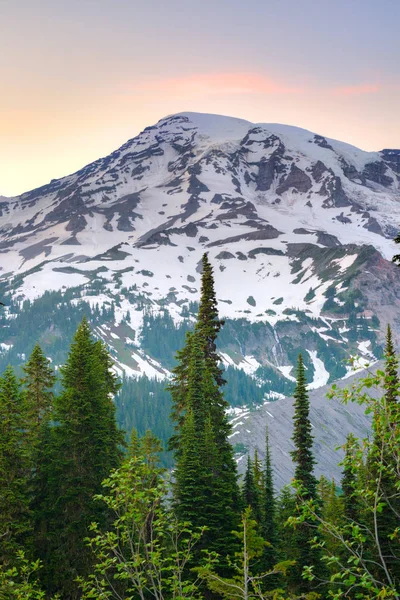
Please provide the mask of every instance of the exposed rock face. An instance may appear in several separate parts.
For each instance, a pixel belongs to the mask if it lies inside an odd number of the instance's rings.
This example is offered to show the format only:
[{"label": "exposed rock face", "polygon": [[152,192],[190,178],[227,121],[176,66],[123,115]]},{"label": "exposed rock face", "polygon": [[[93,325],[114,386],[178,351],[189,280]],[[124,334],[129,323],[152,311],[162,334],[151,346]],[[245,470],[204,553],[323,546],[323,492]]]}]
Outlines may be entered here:
[{"label": "exposed rock face", "polygon": [[386,174],[388,168],[383,161],[377,161],[366,164],[363,173],[366,179],[387,187],[392,185],[394,181],[392,177],[388,177]]},{"label": "exposed rock face", "polygon": [[311,179],[302,171],[296,166],[292,164],[291,169],[288,175],[284,180],[279,186],[276,191],[278,194],[282,194],[287,191],[291,188],[293,188],[299,192],[307,192],[311,189],[312,185]]},{"label": "exposed rock face", "polygon": [[400,150],[390,149],[385,149],[380,152],[380,154],[385,163],[396,173],[400,176]]},{"label": "exposed rock face", "polygon": [[312,165],[311,170],[312,175],[314,180],[318,183],[320,182],[323,175],[325,173],[329,170],[327,168],[319,159],[317,162]]}]

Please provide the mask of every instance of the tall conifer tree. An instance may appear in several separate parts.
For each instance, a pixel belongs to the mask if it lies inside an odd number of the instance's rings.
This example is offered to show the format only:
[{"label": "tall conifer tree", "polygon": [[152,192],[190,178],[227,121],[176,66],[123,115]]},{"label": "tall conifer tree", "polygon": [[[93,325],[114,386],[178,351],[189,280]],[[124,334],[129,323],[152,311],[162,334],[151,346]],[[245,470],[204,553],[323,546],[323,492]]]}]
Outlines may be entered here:
[{"label": "tall conifer tree", "polygon": [[29,463],[27,459],[26,448],[24,441],[24,435],[26,427],[26,411],[18,381],[12,368],[8,366],[0,380],[0,564],[7,565],[11,563],[15,555],[31,526],[27,486]]},{"label": "tall conifer tree", "polygon": [[189,331],[186,335],[185,346],[176,352],[176,358],[177,364],[172,371],[173,375],[172,382],[167,386],[167,390],[171,393],[172,404],[171,419],[174,423],[174,432],[169,440],[168,445],[169,450],[173,450],[177,457],[179,453],[181,444],[180,436],[182,432],[185,411],[187,406],[188,380],[188,372],[192,346],[193,332]]},{"label": "tall conifer tree", "polygon": [[[317,486],[317,481],[314,475],[314,469],[315,459],[312,452],[313,440],[311,423],[309,417],[310,408],[303,360],[301,354],[298,358],[296,387],[294,393],[294,429],[292,439],[295,445],[295,449],[291,454],[296,467],[294,477],[297,488],[297,498],[298,510],[301,511],[301,504],[310,500],[318,503]],[[296,524],[293,537],[293,543],[297,550],[296,563],[290,574],[290,578],[297,593],[307,593],[312,591],[316,584],[302,578],[303,567],[312,567],[314,575],[317,579],[317,586],[326,576],[326,571],[321,560],[321,550],[315,547],[312,542],[319,535],[315,523],[304,521]]]},{"label": "tall conifer tree", "polygon": [[244,476],[244,480],[242,493],[243,503],[245,508],[250,507],[252,512],[253,519],[260,525],[262,521],[260,491],[256,482],[254,465],[249,453],[247,461],[247,467]]},{"label": "tall conifer tree", "polygon": [[94,495],[101,492],[101,483],[109,474],[111,470],[119,466],[122,456],[120,447],[123,442],[123,435],[117,428],[115,420],[115,409],[111,397],[118,389],[116,378],[110,371],[111,361],[102,343],[93,340],[88,323],[85,318],[76,332],[66,364],[61,368],[63,391],[54,401],[54,426],[51,431],[49,463],[47,468],[49,494],[42,516],[48,522],[47,533],[48,542],[44,562],[44,571],[50,591],[61,591],[64,596],[72,600],[80,596],[75,579],[78,575],[85,576],[90,568],[91,560],[90,551],[84,542],[90,523],[94,521],[104,526],[107,521],[107,514],[101,504],[95,501]]},{"label": "tall conifer tree", "polygon": [[53,388],[56,378],[53,370],[49,361],[44,354],[39,344],[36,344],[26,364],[22,367],[24,374],[21,383],[23,384],[29,423],[29,428],[32,434],[37,433],[43,420],[45,420],[51,411],[54,397]]},{"label": "tall conifer tree", "polygon": [[274,490],[273,475],[270,448],[268,426],[266,429],[266,441],[265,462],[264,477],[263,512],[262,533],[267,545],[264,549],[263,558],[263,565],[266,570],[271,570],[277,562],[277,558],[278,536],[276,518],[276,503]]},{"label": "tall conifer tree", "polygon": [[35,553],[41,553],[41,548],[47,545],[43,528],[44,524],[40,517],[40,508],[48,492],[48,484],[46,474],[46,458],[49,452],[50,426],[54,397],[53,388],[56,378],[49,360],[44,354],[40,346],[36,344],[26,364],[22,367],[24,375],[21,381],[23,385],[23,395],[26,408],[26,422],[25,441],[29,466],[29,473],[27,491],[33,518],[33,544],[35,548]]},{"label": "tall conifer tree", "polygon": [[349,434],[346,439],[345,452],[345,456],[343,462],[343,474],[341,484],[343,495],[343,516],[346,522],[353,521],[356,523],[361,523],[361,509],[359,499],[357,496],[357,477],[355,469],[355,463],[354,458],[355,454],[359,449],[359,445],[357,440],[353,434]]},{"label": "tall conifer tree", "polygon": [[202,269],[201,296],[199,308],[198,319],[196,325],[196,330],[200,335],[207,364],[218,387],[218,388],[227,383],[223,377],[223,370],[220,365],[221,360],[216,351],[216,342],[219,331],[225,322],[219,319],[217,301],[214,286],[213,268],[208,258],[207,252],[202,256]]},{"label": "tall conifer tree", "polygon": [[290,453],[295,464],[294,480],[302,486],[302,499],[316,498],[316,491],[317,481],[314,475],[314,469],[315,459],[312,450],[313,440],[311,423],[309,417],[310,406],[309,401],[303,360],[301,354],[298,356],[296,387],[293,395],[295,399],[294,408],[295,412],[293,417],[294,429],[292,439],[296,449]]},{"label": "tall conifer tree", "polygon": [[216,338],[222,324],[218,314],[211,266],[205,254],[203,260],[202,291],[198,319],[193,332],[188,335],[185,348],[177,354],[179,365],[174,371],[174,378],[170,386],[173,402],[172,416],[176,424],[176,431],[169,444],[175,451],[176,462],[174,495],[176,511],[181,519],[190,521],[196,526],[207,524],[208,529],[201,542],[224,556],[233,551],[236,541],[231,532],[236,528],[240,517],[240,496],[237,480],[236,464],[228,437],[231,430],[226,413],[227,404],[219,387],[224,382],[219,358],[216,352]]},{"label": "tall conifer tree", "polygon": [[[394,346],[390,324],[387,329],[384,359],[385,363],[383,380],[384,394],[381,405],[377,403],[373,420],[374,438],[367,464],[373,492],[378,496],[381,506],[376,516],[376,546],[380,553],[376,558],[378,564],[385,563],[395,584],[400,586],[400,545],[398,540],[400,528],[399,524],[400,508],[399,477],[398,457],[394,456],[391,450],[396,430],[400,421],[400,405],[399,401],[400,389],[400,384],[398,372],[399,365]],[[375,576],[380,577],[379,569]]]},{"label": "tall conifer tree", "polygon": [[258,452],[257,448],[255,448],[254,453],[253,466],[255,483],[259,491],[260,497],[261,498],[263,494],[264,486],[264,477],[262,461],[259,459]]}]

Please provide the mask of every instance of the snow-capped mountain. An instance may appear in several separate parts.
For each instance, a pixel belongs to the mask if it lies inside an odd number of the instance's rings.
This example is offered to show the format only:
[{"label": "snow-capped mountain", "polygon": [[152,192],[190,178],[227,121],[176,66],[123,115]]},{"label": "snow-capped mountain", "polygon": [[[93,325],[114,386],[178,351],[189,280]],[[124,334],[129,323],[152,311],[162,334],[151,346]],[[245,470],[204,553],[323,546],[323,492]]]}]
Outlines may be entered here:
[{"label": "snow-capped mountain", "polygon": [[[18,321],[46,310],[61,316],[79,305],[90,312],[98,334],[113,347],[118,366],[129,374],[166,378],[171,364],[171,332],[174,328],[182,334],[190,326],[199,297],[200,259],[205,250],[214,264],[220,313],[227,320],[219,344],[225,364],[242,370],[259,384],[264,383],[271,394],[285,393],[292,384],[291,367],[299,350],[304,352],[312,388],[347,374],[346,359],[359,354],[359,366],[378,358],[383,330],[389,320],[399,334],[400,272],[390,261],[396,249],[392,239],[400,227],[400,149],[369,153],[296,127],[274,124],[254,124],[234,118],[183,112],[163,119],[109,155],[72,174],[14,198],[0,199],[0,283],[2,296],[8,298],[7,327],[2,328],[3,353],[22,352],[14,345]],[[62,344],[63,325],[49,324],[44,344]]]}]

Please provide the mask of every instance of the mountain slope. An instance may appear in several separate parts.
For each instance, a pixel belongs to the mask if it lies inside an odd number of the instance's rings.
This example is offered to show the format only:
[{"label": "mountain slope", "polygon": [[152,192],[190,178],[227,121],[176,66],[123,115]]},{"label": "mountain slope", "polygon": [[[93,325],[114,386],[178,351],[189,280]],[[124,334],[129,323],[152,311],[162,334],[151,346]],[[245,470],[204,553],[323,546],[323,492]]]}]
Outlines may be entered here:
[{"label": "mountain slope", "polygon": [[[294,402],[293,398],[281,398],[274,402],[267,402],[253,409],[243,408],[231,409],[233,430],[230,439],[237,452],[238,468],[242,473],[246,467],[246,455],[248,451],[252,457],[256,448],[261,461],[265,459],[265,433],[268,426],[275,484],[278,490],[290,483],[294,475],[294,466],[290,454],[294,447],[292,440],[293,426]],[[352,433],[361,440],[369,435],[371,427],[371,416],[365,414],[366,406],[351,403],[343,404],[337,398],[329,399],[325,396],[330,389],[329,385],[310,391],[310,421],[312,425],[313,445],[313,453],[316,460],[315,473],[318,478],[323,475],[332,479],[339,485],[342,475],[342,468],[339,464],[344,456],[343,448],[348,434]],[[338,382],[337,387],[342,388],[353,384],[360,378],[358,373],[343,381]],[[374,387],[367,391],[373,397],[377,397],[379,391]],[[380,360],[374,369],[383,366]]]},{"label": "mountain slope", "polygon": [[367,153],[351,146],[298,128],[274,124],[256,124],[221,116],[185,113],[164,118],[105,158],[99,159],[76,173],[14,198],[2,199],[0,207],[0,288],[10,307],[5,312],[2,331],[3,362],[18,362],[33,344],[35,325],[41,324],[41,341],[57,364],[62,360],[73,325],[83,313],[88,313],[98,333],[112,348],[119,368],[131,376],[167,377],[177,348],[194,319],[199,292],[201,254],[206,250],[215,266],[216,287],[221,314],[227,321],[220,338],[220,352],[230,371],[237,405],[260,400],[256,390],[249,396],[236,368],[271,398],[292,392],[293,384],[290,372],[298,351],[303,350],[312,388],[347,375],[346,359],[360,354],[360,366],[381,356],[382,329],[389,320],[398,334],[400,272],[389,261],[395,250],[391,239],[400,226],[400,150]]}]

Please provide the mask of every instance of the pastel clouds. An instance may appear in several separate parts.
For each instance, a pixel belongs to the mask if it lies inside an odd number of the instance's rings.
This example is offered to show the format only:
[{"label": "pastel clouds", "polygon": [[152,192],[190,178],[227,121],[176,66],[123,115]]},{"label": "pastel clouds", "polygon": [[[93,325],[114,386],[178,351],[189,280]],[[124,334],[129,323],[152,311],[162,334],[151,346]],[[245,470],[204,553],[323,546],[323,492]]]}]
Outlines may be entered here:
[{"label": "pastel clouds", "polygon": [[340,86],[336,87],[331,90],[334,95],[341,96],[356,96],[360,95],[373,94],[377,93],[383,89],[383,85],[373,84],[357,84],[359,85]]},{"label": "pastel clouds", "polygon": [[[272,77],[261,73],[239,71],[241,72],[226,72],[196,73],[174,77],[152,79],[146,78],[128,88],[128,93],[137,93],[147,95],[161,92],[166,96],[187,97],[201,95],[213,96],[236,95],[250,95],[255,94],[259,95],[278,96],[316,94],[337,97],[346,97],[376,94],[380,92],[388,91],[396,85],[364,82],[345,85],[323,85],[316,83],[308,82],[301,85],[294,84],[281,78]],[[123,86],[126,92],[126,85]]]},{"label": "pastel clouds", "polygon": [[214,95],[237,94],[271,94],[275,95],[284,94],[296,94],[305,92],[303,88],[285,83],[279,80],[261,74],[249,72],[222,72],[220,73],[200,73],[177,77],[144,80],[133,87],[135,91],[147,93],[152,93],[161,90],[166,94],[186,95],[197,94],[210,94]]}]

